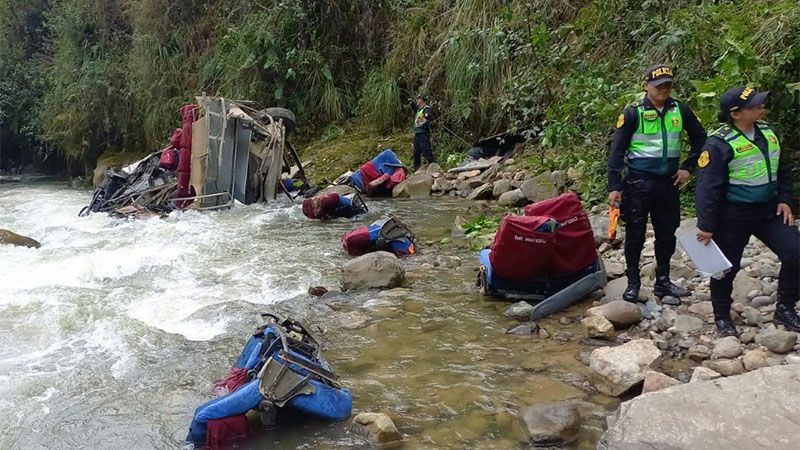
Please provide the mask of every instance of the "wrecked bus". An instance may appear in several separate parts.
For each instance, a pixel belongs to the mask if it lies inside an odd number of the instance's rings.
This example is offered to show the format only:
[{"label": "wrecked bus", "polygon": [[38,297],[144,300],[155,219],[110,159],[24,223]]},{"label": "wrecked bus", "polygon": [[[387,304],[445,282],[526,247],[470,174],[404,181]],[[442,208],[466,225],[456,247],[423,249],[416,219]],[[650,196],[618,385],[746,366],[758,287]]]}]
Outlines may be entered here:
[{"label": "wrecked bus", "polygon": [[297,124],[291,111],[281,108],[257,109],[253,102],[227,99],[202,95],[196,98],[196,103],[181,107],[182,127],[175,130],[167,147],[125,167],[108,169],[103,180],[95,191],[91,201],[80,213],[103,212],[124,216],[160,215],[179,209],[217,209],[231,206],[235,202],[249,204],[274,200],[285,192],[290,198],[310,186],[303,167],[295,150],[288,139]]}]

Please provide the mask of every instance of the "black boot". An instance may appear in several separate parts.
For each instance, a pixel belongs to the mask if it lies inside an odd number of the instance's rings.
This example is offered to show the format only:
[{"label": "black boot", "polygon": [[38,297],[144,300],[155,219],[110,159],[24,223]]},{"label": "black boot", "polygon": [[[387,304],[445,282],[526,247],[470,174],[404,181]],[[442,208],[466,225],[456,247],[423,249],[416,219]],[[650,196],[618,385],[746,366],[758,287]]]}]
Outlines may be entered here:
[{"label": "black boot", "polygon": [[641,287],[640,276],[638,270],[634,270],[628,269],[626,272],[628,283],[627,287],[622,296],[623,300],[630,302],[635,302],[639,301],[639,292]]},{"label": "black boot", "polygon": [[800,318],[793,304],[789,304],[777,303],[773,318],[773,323],[778,324],[783,324],[788,331],[800,332]]},{"label": "black boot", "polygon": [[733,336],[738,338],[739,335],[735,327],[731,318],[716,318],[715,323],[717,329],[717,333],[720,337],[724,337]]},{"label": "black boot", "polygon": [[629,282],[625,291],[622,296],[623,300],[634,303],[639,301],[639,293],[641,285],[639,282],[633,283]]},{"label": "black boot", "polygon": [[673,283],[667,275],[657,276],[654,286],[653,293],[656,297],[661,298],[665,296],[680,297],[686,297],[690,295],[690,291]]}]

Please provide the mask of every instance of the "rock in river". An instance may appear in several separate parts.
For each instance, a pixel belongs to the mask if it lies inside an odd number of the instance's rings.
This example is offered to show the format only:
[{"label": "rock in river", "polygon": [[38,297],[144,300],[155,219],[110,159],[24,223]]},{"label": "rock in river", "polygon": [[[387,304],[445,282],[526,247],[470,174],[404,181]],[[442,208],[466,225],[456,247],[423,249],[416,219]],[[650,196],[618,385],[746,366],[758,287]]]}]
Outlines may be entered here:
[{"label": "rock in river", "polygon": [[509,306],[504,313],[506,317],[519,320],[530,320],[534,307],[526,301],[519,301]]},{"label": "rock in river", "polygon": [[529,442],[537,446],[550,445],[561,445],[576,440],[581,426],[581,417],[576,405],[569,403],[556,403],[558,404],[528,406],[520,414],[521,421],[528,434]]},{"label": "rock in river", "polygon": [[0,229],[0,244],[5,244],[18,246],[22,246],[30,248],[40,248],[41,244],[37,241],[29,237],[17,234],[8,230]]},{"label": "rock in river", "polygon": [[388,415],[381,413],[359,413],[353,420],[351,427],[352,431],[372,444],[377,445],[383,448],[400,444],[402,438],[398,430],[392,420]]},{"label": "rock in river", "polygon": [[403,281],[405,277],[405,271],[402,264],[396,256],[391,253],[383,251],[379,251],[357,257],[343,265],[341,283],[343,290],[388,287],[390,288],[399,286]]}]

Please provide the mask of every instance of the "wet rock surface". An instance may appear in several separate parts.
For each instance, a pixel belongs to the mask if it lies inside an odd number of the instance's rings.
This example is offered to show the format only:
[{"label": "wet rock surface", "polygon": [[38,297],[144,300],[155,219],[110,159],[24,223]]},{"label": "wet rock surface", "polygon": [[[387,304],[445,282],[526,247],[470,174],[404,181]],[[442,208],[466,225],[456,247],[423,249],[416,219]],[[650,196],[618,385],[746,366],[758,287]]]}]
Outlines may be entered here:
[{"label": "wet rock surface", "polygon": [[379,251],[360,256],[349,261],[342,267],[341,283],[343,290],[348,290],[372,288],[390,288],[399,286],[403,281],[405,277],[405,270],[403,265],[395,255],[387,252]]},{"label": "wet rock surface", "polygon": [[387,415],[383,413],[360,413],[353,418],[351,429],[354,433],[371,444],[383,448],[392,448],[401,444],[402,437],[392,419]]},{"label": "wet rock surface", "polygon": [[41,244],[37,241],[31,238],[26,236],[20,235],[9,230],[0,229],[0,245],[9,245],[26,247],[31,248],[40,248]]},{"label": "wet rock surface", "polygon": [[525,408],[520,414],[521,421],[527,433],[529,442],[537,446],[561,445],[577,440],[581,425],[581,417],[577,405],[570,403],[560,403],[547,405],[535,405]]}]

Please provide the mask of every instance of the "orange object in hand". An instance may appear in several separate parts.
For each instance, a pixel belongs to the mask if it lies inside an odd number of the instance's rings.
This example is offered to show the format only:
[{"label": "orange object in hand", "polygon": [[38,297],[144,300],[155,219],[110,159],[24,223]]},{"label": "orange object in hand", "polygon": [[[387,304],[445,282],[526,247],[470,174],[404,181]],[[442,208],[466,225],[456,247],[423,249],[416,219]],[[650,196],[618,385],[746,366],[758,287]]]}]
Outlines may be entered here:
[{"label": "orange object in hand", "polygon": [[612,241],[616,239],[616,232],[619,219],[620,215],[620,210],[618,204],[609,207],[609,215],[608,238]]}]

